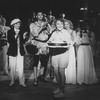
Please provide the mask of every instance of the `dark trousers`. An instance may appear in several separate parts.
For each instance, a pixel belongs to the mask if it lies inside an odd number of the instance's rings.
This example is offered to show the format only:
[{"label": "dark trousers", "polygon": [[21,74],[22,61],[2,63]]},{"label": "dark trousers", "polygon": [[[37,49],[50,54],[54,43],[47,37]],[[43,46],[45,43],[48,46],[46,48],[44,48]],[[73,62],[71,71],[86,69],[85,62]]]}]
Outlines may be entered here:
[{"label": "dark trousers", "polygon": [[48,61],[49,59],[49,55],[45,55],[39,54],[41,55],[34,55],[34,66],[37,67],[40,60],[41,64],[41,66],[44,67],[43,78],[44,78],[46,74]]}]

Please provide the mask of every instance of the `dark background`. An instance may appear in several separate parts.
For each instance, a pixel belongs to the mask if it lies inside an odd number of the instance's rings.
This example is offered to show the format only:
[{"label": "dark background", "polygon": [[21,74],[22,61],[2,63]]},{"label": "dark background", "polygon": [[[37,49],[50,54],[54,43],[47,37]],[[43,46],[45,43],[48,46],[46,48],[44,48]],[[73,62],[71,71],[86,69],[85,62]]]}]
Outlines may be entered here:
[{"label": "dark background", "polygon": [[[59,17],[60,13],[64,13],[66,14],[66,18],[71,20],[73,22],[75,29],[77,26],[77,24],[80,19],[83,19],[83,11],[80,10],[80,8],[84,6],[84,1],[87,1],[85,0],[0,0],[0,16],[1,14],[6,18],[7,22],[7,25],[9,25],[12,19],[17,18],[15,17],[19,17],[22,21],[25,24],[23,25],[28,25],[28,18],[31,17],[33,11],[35,12],[42,11],[44,13],[48,14],[50,10],[52,11],[54,16],[57,17]],[[88,12],[90,17],[92,17],[96,20],[96,24],[95,25],[94,30],[96,37],[97,40],[100,40],[99,36],[100,32],[100,5],[99,0],[87,0],[88,2],[88,8],[89,12]]]}]

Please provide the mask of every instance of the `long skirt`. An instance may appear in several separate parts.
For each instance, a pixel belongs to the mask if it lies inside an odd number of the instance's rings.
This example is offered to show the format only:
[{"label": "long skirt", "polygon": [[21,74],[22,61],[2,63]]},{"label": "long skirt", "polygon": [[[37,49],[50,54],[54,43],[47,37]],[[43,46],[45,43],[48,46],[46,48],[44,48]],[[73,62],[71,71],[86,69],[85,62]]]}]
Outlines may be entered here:
[{"label": "long skirt", "polygon": [[70,46],[69,53],[69,62],[68,66],[65,70],[66,82],[68,84],[76,84],[76,63],[75,50],[73,45],[71,48]]},{"label": "long skirt", "polygon": [[92,84],[97,83],[97,77],[94,64],[92,51],[90,45],[84,46],[86,45],[80,45],[77,52],[77,83],[81,85],[82,83],[87,84]]}]

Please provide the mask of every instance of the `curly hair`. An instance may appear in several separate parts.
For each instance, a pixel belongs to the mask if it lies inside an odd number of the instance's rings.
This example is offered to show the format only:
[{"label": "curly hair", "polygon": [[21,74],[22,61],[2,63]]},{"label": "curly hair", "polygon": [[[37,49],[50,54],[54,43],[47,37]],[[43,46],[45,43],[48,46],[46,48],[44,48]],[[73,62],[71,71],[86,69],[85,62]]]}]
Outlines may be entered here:
[{"label": "curly hair", "polygon": [[69,23],[71,29],[73,29],[73,24],[70,20],[64,19],[64,23],[67,22]]}]

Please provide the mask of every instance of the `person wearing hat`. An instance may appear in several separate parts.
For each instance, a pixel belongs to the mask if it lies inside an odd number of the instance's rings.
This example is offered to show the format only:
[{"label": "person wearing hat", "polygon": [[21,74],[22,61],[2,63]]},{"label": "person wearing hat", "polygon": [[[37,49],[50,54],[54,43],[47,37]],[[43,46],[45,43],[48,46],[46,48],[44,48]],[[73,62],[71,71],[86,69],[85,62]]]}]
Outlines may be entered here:
[{"label": "person wearing hat", "polygon": [[11,24],[11,30],[8,31],[8,35],[7,37],[9,45],[8,52],[7,50],[7,54],[9,57],[9,63],[10,73],[11,83],[8,85],[10,86],[14,85],[15,80],[18,76],[19,82],[19,84],[24,87],[26,87],[25,83],[24,70],[23,72],[24,68],[23,62],[23,57],[25,53],[24,44],[26,41],[25,35],[28,33],[24,31],[23,30],[21,27],[21,23],[20,19],[14,19],[13,21],[12,19],[10,26]]}]

